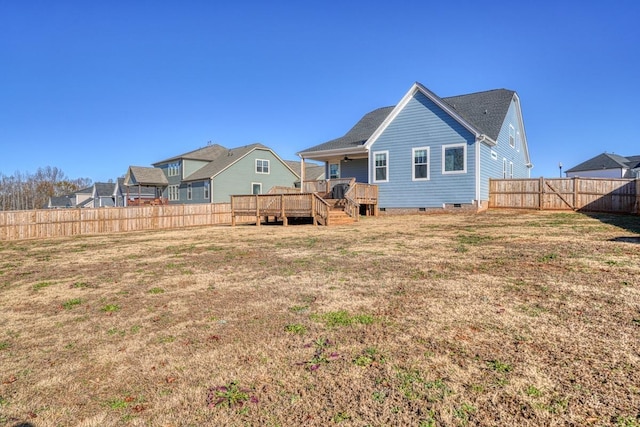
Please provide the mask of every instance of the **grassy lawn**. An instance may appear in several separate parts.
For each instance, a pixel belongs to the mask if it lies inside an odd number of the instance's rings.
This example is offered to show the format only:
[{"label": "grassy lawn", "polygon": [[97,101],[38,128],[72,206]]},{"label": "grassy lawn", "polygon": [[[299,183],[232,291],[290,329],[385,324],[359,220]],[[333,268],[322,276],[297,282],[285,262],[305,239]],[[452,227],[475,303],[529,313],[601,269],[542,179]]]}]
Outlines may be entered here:
[{"label": "grassy lawn", "polygon": [[536,212],[489,212],[477,215],[437,215],[366,218],[355,225],[329,228],[308,226],[218,227],[19,242],[0,242],[0,426],[28,422],[38,427],[75,425],[88,426],[329,426],[640,426],[640,217]]}]

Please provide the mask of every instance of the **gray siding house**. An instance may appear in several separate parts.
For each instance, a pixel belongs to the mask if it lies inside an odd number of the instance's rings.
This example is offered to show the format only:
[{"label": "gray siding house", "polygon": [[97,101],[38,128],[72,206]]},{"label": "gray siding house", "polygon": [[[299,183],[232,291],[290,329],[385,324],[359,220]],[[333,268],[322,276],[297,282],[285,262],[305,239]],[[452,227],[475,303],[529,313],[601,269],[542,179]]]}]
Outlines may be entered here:
[{"label": "gray siding house", "polygon": [[605,152],[594,157],[571,168],[565,172],[567,177],[585,177],[608,178],[626,178],[635,179],[640,178],[640,155],[630,156],[622,156],[612,153]]},{"label": "gray siding house", "polygon": [[381,108],[368,113],[344,136],[304,150],[298,153],[303,162],[307,159],[325,162],[326,178],[354,178],[358,181],[377,185],[379,189],[378,205],[381,211],[417,211],[447,208],[485,209],[488,205],[489,178],[528,178],[532,168],[519,98],[513,90],[499,89],[445,98],[441,98],[419,83],[415,83],[395,106]]},{"label": "gray siding house", "polygon": [[164,194],[170,203],[211,203],[229,202],[231,195],[242,194],[259,194],[266,193],[274,186],[292,187],[299,177],[289,165],[281,159],[269,148],[259,143],[232,149],[228,149],[217,144],[213,144],[200,149],[154,163],[153,166],[162,170],[167,178],[168,186]]}]

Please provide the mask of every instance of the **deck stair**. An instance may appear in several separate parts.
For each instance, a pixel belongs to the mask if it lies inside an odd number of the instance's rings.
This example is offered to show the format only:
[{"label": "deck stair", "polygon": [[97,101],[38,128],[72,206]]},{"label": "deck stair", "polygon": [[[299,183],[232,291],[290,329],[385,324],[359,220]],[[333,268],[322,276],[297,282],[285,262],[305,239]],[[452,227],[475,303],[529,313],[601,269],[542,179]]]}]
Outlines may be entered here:
[{"label": "deck stair", "polygon": [[345,199],[324,199],[330,206],[329,216],[328,221],[328,226],[341,225],[352,224],[355,222],[355,218],[350,217],[344,210]]}]

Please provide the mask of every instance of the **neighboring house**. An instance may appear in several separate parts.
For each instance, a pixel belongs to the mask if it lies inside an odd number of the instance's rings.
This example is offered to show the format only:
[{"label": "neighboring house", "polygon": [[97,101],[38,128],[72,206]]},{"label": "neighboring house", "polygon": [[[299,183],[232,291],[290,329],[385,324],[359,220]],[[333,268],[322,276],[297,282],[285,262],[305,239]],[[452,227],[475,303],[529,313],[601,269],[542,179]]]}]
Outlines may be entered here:
[{"label": "neighboring house", "polygon": [[500,89],[445,98],[441,98],[419,83],[415,83],[396,106],[381,108],[368,113],[344,136],[304,150],[298,153],[303,162],[307,159],[325,162],[326,178],[356,178],[356,181],[377,185],[379,190],[378,203],[380,210],[409,212],[452,207],[458,208],[485,209],[488,203],[490,178],[525,178],[530,176],[531,165],[519,97],[513,90]]},{"label": "neighboring house", "polygon": [[56,197],[50,197],[46,208],[63,208],[105,207],[124,206],[124,199],[122,195],[118,193],[118,187],[117,183],[94,183],[93,185],[76,191],[68,195]]},{"label": "neighboring house", "polygon": [[[304,178],[305,176],[305,181],[314,181],[325,180],[325,166],[308,162],[304,163],[305,167]],[[294,161],[286,160],[287,165],[299,176],[302,176],[301,171],[302,162],[298,161]],[[300,180],[297,180],[294,184],[296,188],[300,188]]]},{"label": "neighboring house", "polygon": [[151,204],[165,204],[167,198],[163,197],[163,193],[167,188],[169,183],[162,170],[150,167],[130,166],[120,186],[123,190],[125,194],[125,205],[129,206]]},{"label": "neighboring house", "polygon": [[594,157],[569,169],[565,172],[567,177],[588,177],[611,178],[640,178],[640,155],[630,156],[626,157],[611,153],[605,152]]},{"label": "neighboring house", "polygon": [[172,203],[211,203],[229,202],[231,195],[252,194],[265,194],[273,187],[279,186],[292,187],[299,177],[288,164],[269,148],[259,143],[232,149],[228,149],[217,144],[213,144],[196,150],[154,163],[153,167],[163,171],[169,185],[163,195]]}]

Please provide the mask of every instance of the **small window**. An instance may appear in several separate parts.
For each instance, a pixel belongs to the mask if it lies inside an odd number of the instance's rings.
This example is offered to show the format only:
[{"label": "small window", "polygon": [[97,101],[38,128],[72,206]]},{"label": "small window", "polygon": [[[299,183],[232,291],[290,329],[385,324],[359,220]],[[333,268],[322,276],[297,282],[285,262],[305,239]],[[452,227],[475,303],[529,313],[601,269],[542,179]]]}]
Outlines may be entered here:
[{"label": "small window", "polygon": [[204,183],[203,192],[203,197],[205,200],[209,200],[210,196],[210,183],[209,181],[205,181]]},{"label": "small window", "polygon": [[513,148],[515,148],[515,135],[516,135],[514,127],[511,124],[509,127],[509,145]]},{"label": "small window", "polygon": [[413,180],[429,180],[430,176],[429,165],[429,147],[421,147],[412,149],[413,167]]},{"label": "small window", "polygon": [[513,179],[514,177],[514,167],[513,162],[510,162],[509,165],[509,178]]},{"label": "small window", "polygon": [[505,179],[507,178],[507,159],[505,158],[503,158],[502,176],[504,180]]},{"label": "small window", "polygon": [[192,185],[193,184],[189,183],[187,185],[187,200],[192,200]]},{"label": "small window", "polygon": [[383,152],[374,152],[374,178],[373,182],[388,182],[388,150]]},{"label": "small window", "polygon": [[252,183],[252,194],[256,195],[258,194],[262,194],[262,184],[260,183]]},{"label": "small window", "polygon": [[330,179],[336,179],[340,178],[340,167],[339,163],[330,163],[329,166],[329,175]]},{"label": "small window", "polygon": [[256,160],[256,173],[261,174],[269,174],[269,160],[257,159]]},{"label": "small window", "polygon": [[442,147],[443,153],[443,174],[466,173],[466,144],[453,144],[451,145],[445,145]]},{"label": "small window", "polygon": [[170,176],[175,176],[179,175],[180,166],[179,162],[174,162],[176,163],[170,163],[168,166],[167,175]]}]

